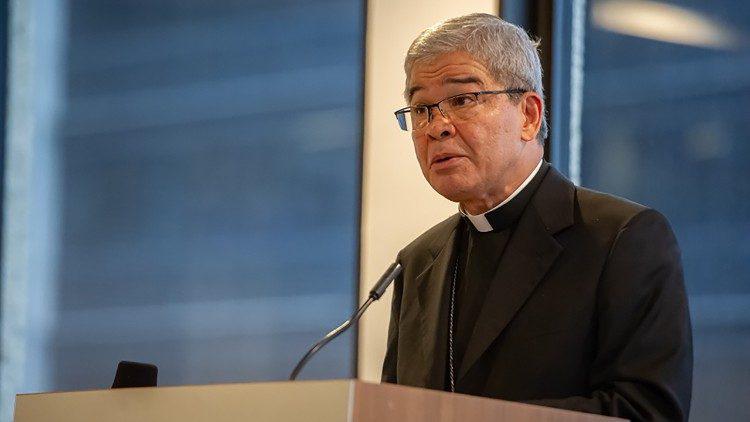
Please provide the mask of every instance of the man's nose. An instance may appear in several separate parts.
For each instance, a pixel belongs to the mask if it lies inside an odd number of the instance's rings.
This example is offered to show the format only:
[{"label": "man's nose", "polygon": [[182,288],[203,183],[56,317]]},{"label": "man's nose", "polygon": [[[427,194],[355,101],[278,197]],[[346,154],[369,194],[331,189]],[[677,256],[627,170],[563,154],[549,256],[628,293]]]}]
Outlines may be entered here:
[{"label": "man's nose", "polygon": [[430,138],[435,140],[449,138],[455,134],[455,128],[450,119],[436,106],[429,110],[428,124],[427,133]]}]

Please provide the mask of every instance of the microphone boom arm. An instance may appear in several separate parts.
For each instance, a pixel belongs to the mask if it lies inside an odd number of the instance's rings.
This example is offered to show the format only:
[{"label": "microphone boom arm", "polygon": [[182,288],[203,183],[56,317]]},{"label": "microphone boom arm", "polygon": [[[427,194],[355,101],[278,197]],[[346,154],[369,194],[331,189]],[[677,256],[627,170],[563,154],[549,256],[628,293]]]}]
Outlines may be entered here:
[{"label": "microphone boom arm", "polygon": [[294,381],[309,360],[322,348],[353,325],[356,324],[368,307],[375,301],[379,299],[390,284],[401,272],[403,267],[398,263],[392,264],[370,292],[367,301],[359,307],[353,315],[343,323],[331,331],[323,338],[312,346],[297,364],[290,375],[289,380]]}]

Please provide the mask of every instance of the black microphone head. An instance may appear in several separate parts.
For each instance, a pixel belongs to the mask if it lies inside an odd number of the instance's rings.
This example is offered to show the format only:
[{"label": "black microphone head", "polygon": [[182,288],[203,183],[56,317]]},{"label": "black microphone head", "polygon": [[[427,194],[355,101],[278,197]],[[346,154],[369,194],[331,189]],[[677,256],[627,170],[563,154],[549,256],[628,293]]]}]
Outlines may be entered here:
[{"label": "black microphone head", "polygon": [[116,373],[112,388],[152,387],[157,386],[157,379],[158,369],[154,364],[124,361],[120,361],[117,367]]},{"label": "black microphone head", "polygon": [[375,300],[379,300],[385,291],[394,280],[399,276],[402,271],[402,267],[399,262],[395,262],[389,267],[370,292],[368,296]]}]

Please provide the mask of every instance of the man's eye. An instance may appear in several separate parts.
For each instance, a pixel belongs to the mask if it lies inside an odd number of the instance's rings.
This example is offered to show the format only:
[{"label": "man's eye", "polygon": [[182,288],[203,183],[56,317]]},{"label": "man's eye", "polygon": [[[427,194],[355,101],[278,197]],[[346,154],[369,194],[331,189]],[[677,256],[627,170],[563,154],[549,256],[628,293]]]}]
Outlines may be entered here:
[{"label": "man's eye", "polygon": [[457,108],[469,106],[475,103],[475,99],[473,95],[461,95],[456,97],[449,99],[449,103],[451,107]]},{"label": "man's eye", "polygon": [[416,116],[423,116],[427,114],[427,108],[425,107],[415,107],[410,111]]}]

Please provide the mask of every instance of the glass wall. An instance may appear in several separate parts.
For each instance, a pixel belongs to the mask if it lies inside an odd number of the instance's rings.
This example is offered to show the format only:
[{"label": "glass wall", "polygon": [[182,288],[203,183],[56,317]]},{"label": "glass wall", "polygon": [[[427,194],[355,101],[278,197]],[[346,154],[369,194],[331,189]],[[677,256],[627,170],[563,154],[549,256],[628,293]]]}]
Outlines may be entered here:
[{"label": "glass wall", "polygon": [[[341,0],[261,2],[169,0],[160,1],[72,0],[61,4],[60,112],[53,138],[58,173],[47,175],[58,188],[51,218],[57,220],[55,270],[44,285],[45,301],[28,300],[30,312],[41,307],[49,316],[49,334],[36,345],[29,371],[42,371],[43,382],[30,388],[52,390],[104,388],[110,386],[118,360],[150,361],[159,367],[160,385],[284,379],[310,344],[349,315],[355,306],[357,283],[361,142],[361,98],[364,28],[363,3]],[[354,338],[344,336],[312,360],[302,378],[338,378],[354,376]],[[44,256],[34,256],[31,265],[47,262]],[[30,390],[20,384],[18,392]]]},{"label": "glass wall", "polygon": [[585,33],[585,75],[582,118],[581,179],[584,186],[617,194],[658,209],[668,217],[680,242],[691,306],[695,355],[694,388],[691,421],[750,420],[750,412],[744,402],[750,395],[750,203],[750,168],[746,163],[750,150],[750,2],[738,0],[633,1],[615,0],[590,0],[587,5],[587,23]]}]

